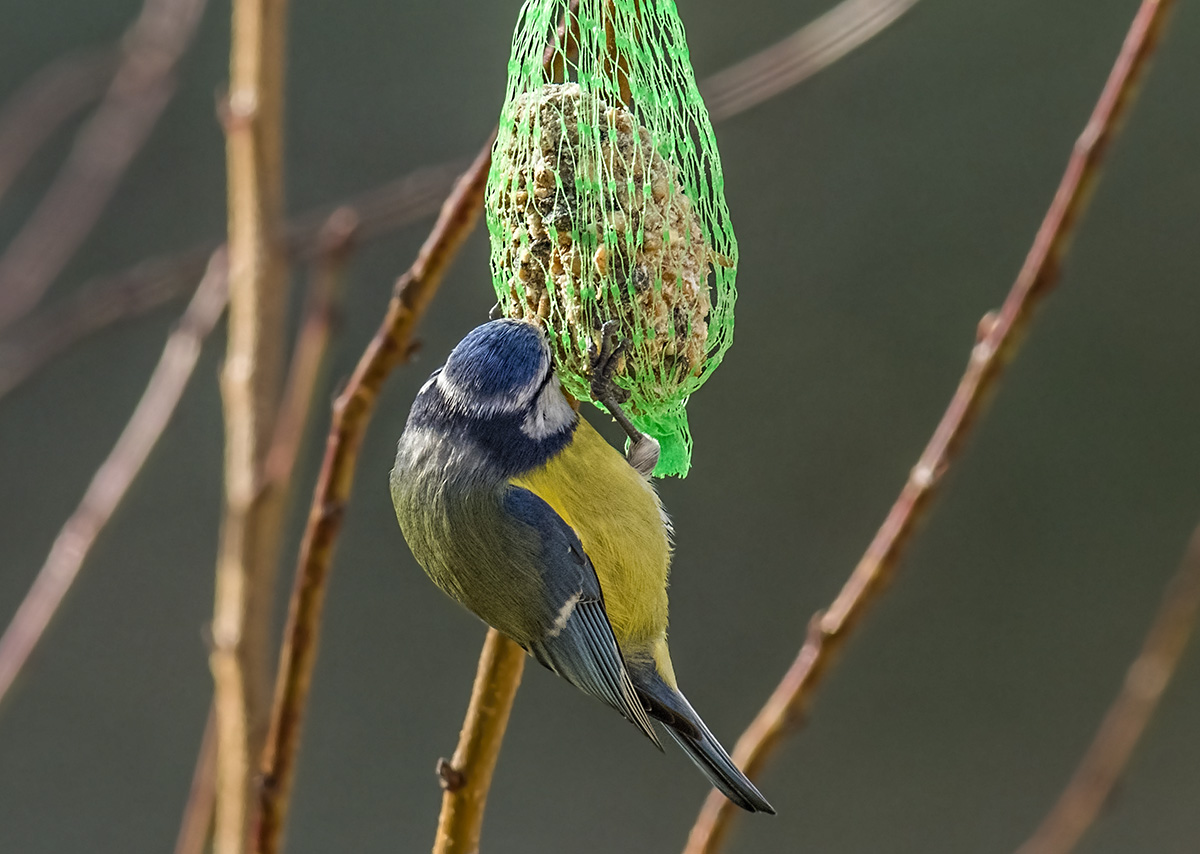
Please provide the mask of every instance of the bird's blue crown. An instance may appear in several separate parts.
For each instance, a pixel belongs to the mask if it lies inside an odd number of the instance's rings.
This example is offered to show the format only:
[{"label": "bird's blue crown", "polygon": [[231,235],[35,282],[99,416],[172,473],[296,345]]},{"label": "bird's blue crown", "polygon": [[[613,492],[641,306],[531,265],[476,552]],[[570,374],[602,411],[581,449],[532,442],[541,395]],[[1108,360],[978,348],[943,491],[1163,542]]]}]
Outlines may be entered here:
[{"label": "bird's blue crown", "polygon": [[530,323],[508,319],[493,321],[471,331],[453,350],[444,367],[435,372],[419,393],[409,417],[408,427],[426,431],[443,442],[449,441],[482,453],[481,461],[509,477],[544,464],[571,442],[578,416],[563,396],[554,375],[549,348],[542,331]]},{"label": "bird's blue crown", "polygon": [[545,381],[551,369],[549,350],[542,331],[532,324],[522,321],[503,319],[487,323],[471,331],[452,351],[439,379],[439,385],[452,401],[465,409],[475,409],[481,414],[516,410],[526,406]]}]

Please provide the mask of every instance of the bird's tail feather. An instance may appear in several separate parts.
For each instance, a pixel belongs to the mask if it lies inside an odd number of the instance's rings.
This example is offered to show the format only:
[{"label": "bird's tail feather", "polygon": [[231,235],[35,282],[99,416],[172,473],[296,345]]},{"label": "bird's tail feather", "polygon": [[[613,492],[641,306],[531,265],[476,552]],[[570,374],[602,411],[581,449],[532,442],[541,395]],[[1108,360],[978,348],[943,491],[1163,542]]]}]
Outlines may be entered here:
[{"label": "bird's tail feather", "polygon": [[716,739],[684,696],[663,681],[651,663],[640,667],[631,668],[631,674],[650,715],[665,724],[667,731],[714,786],[735,804],[748,811],[775,814],[775,810],[754,785],[737,767],[727,752]]},{"label": "bird's tail feather", "polygon": [[750,781],[737,767],[728,754],[698,717],[694,723],[698,723],[701,733],[698,738],[668,726],[667,731],[684,750],[692,761],[725,796],[740,807],[750,812],[763,812],[775,815],[775,810]]}]

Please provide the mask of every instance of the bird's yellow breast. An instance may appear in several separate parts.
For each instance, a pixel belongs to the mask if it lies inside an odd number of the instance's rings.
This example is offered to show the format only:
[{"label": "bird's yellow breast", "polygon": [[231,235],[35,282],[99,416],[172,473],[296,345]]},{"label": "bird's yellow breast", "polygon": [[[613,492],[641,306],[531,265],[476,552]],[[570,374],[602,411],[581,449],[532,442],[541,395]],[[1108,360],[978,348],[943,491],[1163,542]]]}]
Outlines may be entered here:
[{"label": "bird's yellow breast", "polygon": [[529,489],[549,504],[575,531],[595,569],[604,596],[606,609],[618,643],[627,656],[665,657],[665,634],[668,618],[667,581],[671,554],[666,520],[654,487],[581,417],[572,442],[546,465],[512,480],[514,484]]}]

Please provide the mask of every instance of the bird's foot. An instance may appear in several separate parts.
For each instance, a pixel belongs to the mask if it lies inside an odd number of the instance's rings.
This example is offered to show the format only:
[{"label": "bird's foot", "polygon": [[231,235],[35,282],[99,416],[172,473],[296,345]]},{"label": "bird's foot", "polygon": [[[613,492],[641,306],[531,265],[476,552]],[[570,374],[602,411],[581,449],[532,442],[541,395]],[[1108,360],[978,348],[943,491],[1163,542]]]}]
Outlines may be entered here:
[{"label": "bird's foot", "polygon": [[616,384],[614,378],[620,360],[629,345],[628,338],[617,340],[618,321],[610,320],[604,323],[600,331],[600,346],[590,341],[588,349],[591,372],[591,390],[593,399],[604,406],[626,433],[631,441],[626,454],[627,461],[644,477],[649,477],[657,464],[660,449],[657,441],[639,431],[621,408],[621,404],[629,400],[631,393]]},{"label": "bird's foot", "polygon": [[614,405],[618,407],[629,399],[631,393],[617,385],[614,380],[615,373],[629,344],[629,338],[617,339],[619,320],[609,320],[604,323],[600,331],[601,342],[598,348],[594,341],[589,342],[588,349],[591,372],[591,390],[593,399],[603,404],[612,411]]}]

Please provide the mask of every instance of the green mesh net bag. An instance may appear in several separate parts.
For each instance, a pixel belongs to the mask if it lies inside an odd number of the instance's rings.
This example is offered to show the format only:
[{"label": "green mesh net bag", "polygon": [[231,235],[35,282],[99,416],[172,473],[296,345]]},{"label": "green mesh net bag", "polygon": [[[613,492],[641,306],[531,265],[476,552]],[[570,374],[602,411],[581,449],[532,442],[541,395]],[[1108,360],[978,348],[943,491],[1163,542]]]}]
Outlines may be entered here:
[{"label": "green mesh net bag", "polygon": [[576,9],[568,0],[526,0],[513,41],[506,95],[486,194],[493,283],[504,316],[536,321],[546,328],[565,389],[579,399],[590,399],[588,347],[606,320],[617,320],[629,345],[615,381],[632,395],[624,407],[636,425],[661,443],[657,475],[685,475],[690,467],[691,445],[685,410],[687,399],[715,369],[732,340],[737,249],[724,197],[721,167],[711,123],[696,86],[681,21],[673,0],[580,0]]}]

